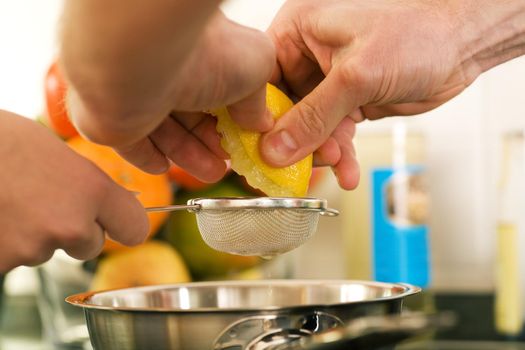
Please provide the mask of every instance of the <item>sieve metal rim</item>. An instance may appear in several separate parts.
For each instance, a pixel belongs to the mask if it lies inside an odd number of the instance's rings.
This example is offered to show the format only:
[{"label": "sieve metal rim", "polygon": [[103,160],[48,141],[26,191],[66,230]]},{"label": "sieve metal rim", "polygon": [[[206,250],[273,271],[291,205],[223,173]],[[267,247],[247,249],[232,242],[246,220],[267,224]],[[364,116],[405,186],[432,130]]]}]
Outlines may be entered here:
[{"label": "sieve metal rim", "polygon": [[202,211],[228,211],[251,210],[300,210],[316,212],[320,215],[333,217],[339,215],[338,210],[327,207],[327,201],[322,199],[315,198],[275,197],[219,197],[217,198],[197,198],[188,200],[187,204],[181,205],[178,204],[172,205],[144,208],[148,212],[165,212],[181,210],[187,210],[197,215]]},{"label": "sieve metal rim", "polygon": [[335,216],[339,214],[337,210],[333,209],[327,207],[327,200],[323,199],[303,197],[305,198],[287,197],[219,197],[217,198],[196,198],[188,200],[187,205],[195,207],[191,211],[197,212],[203,210],[231,210],[254,209],[260,210],[273,209],[294,209],[316,211],[323,215]]}]

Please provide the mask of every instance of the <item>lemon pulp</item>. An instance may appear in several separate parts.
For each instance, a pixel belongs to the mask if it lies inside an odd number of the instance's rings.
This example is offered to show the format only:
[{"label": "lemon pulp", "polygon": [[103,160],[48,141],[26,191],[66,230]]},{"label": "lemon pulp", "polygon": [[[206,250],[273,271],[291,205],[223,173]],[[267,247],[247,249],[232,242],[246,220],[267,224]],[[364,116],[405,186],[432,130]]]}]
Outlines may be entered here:
[{"label": "lemon pulp", "polygon": [[[257,132],[247,131],[240,128],[231,118],[226,107],[222,107],[211,112],[218,118],[217,130],[222,136],[221,145],[231,157],[231,166],[233,170],[244,177],[251,186],[259,189],[269,196],[274,197],[304,197],[307,193],[310,178],[312,171],[312,154],[294,164],[281,168],[272,167],[262,160],[258,146],[261,134]],[[267,84],[267,90],[266,101],[268,109],[276,120],[293,106],[293,102],[281,91],[271,84]]]}]

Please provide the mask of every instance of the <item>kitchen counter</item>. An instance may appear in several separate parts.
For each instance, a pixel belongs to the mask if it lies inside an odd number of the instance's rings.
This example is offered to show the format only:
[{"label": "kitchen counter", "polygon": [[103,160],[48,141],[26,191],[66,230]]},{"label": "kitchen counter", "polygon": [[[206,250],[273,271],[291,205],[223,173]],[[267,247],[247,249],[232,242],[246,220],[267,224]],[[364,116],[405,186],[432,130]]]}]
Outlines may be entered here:
[{"label": "kitchen counter", "polygon": [[5,350],[55,350],[51,347],[44,344],[38,339],[24,339],[16,338],[2,337],[0,341],[0,349]]},{"label": "kitchen counter", "polygon": [[[424,342],[416,342],[399,346],[395,350],[525,350],[525,343],[511,342],[476,341],[426,341]],[[57,350],[49,345],[44,344],[38,339],[23,339],[3,337],[0,343],[0,349],[5,350]]]},{"label": "kitchen counter", "polygon": [[[79,350],[77,347],[64,349],[62,348],[59,349],[45,342],[38,338],[30,338],[10,337],[4,335],[0,337],[0,349],[3,350]],[[86,344],[83,350],[92,350],[91,344]]]},{"label": "kitchen counter", "polygon": [[482,341],[446,341],[442,340],[440,341],[429,341],[417,343],[412,343],[397,347],[396,350],[525,350],[525,343],[513,342]]}]

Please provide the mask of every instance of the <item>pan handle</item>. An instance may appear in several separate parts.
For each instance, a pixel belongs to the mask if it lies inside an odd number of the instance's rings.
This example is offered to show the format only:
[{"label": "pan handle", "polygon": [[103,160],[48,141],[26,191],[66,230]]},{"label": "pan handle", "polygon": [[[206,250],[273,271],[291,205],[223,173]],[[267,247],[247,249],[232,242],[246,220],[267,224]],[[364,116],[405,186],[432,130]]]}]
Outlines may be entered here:
[{"label": "pan handle", "polygon": [[343,321],[337,317],[324,312],[315,311],[303,315],[285,314],[273,314],[250,316],[239,320],[231,324],[218,336],[213,345],[213,350],[257,350],[274,349],[281,345],[291,344],[296,340],[308,337],[317,332],[323,332],[330,329],[334,329],[343,325]]},{"label": "pan handle", "polygon": [[221,333],[214,343],[213,349],[218,350],[328,350],[347,349],[372,350],[391,345],[395,345],[402,341],[431,330],[453,326],[457,320],[452,313],[445,312],[437,314],[409,313],[400,315],[378,316],[365,316],[351,321],[345,326],[341,319],[329,314],[321,312],[313,312],[303,316],[293,315],[264,315],[247,317],[232,324]]},{"label": "pan handle", "polygon": [[407,314],[387,316],[368,316],[351,321],[347,326],[340,327],[293,340],[287,344],[271,348],[273,350],[326,350],[349,349],[372,350],[391,345],[395,345],[402,341],[434,329],[452,327],[456,322],[456,318],[454,314],[449,312],[444,312],[437,314],[411,313]]}]

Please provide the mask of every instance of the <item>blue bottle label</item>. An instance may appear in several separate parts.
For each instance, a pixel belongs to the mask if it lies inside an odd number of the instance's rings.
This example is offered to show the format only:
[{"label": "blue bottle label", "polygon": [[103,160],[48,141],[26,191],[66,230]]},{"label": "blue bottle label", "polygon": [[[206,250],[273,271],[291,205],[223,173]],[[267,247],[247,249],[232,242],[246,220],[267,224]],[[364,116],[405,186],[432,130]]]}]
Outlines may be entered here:
[{"label": "blue bottle label", "polygon": [[409,166],[401,169],[385,168],[379,168],[372,170],[372,205],[373,271],[375,280],[385,282],[404,282],[426,288],[430,282],[430,272],[427,217],[428,209],[428,197],[425,186],[424,177],[424,168],[420,166]]}]

